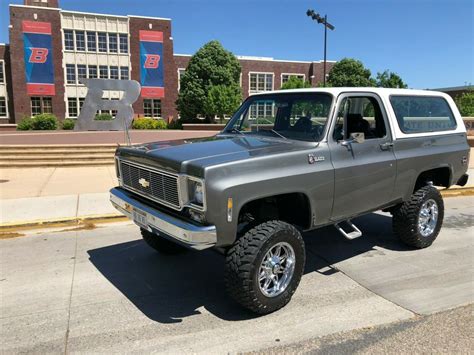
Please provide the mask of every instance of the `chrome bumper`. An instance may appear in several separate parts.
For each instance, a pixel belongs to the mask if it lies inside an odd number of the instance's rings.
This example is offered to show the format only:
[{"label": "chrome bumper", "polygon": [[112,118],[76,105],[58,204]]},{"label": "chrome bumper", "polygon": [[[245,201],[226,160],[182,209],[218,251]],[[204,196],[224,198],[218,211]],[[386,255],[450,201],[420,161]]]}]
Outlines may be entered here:
[{"label": "chrome bumper", "polygon": [[158,234],[166,238],[177,242],[193,249],[200,250],[212,247],[217,243],[217,235],[215,226],[197,226],[169,215],[157,210],[152,207],[137,200],[132,193],[120,188],[114,188],[110,190],[110,200],[114,207],[130,219],[134,220],[133,216],[134,212],[138,213],[146,219],[146,226],[140,224],[136,222],[135,223],[141,227],[148,227],[149,230]]}]

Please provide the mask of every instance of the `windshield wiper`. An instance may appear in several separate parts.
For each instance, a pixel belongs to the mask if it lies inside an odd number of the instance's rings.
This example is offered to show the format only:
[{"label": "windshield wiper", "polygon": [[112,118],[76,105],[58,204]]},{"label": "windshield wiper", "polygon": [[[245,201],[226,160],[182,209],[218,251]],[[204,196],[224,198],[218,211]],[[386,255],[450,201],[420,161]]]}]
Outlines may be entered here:
[{"label": "windshield wiper", "polygon": [[243,135],[245,134],[238,129],[233,127],[234,128],[228,129],[224,132],[228,132],[228,133],[232,132],[236,132],[242,135]]},{"label": "windshield wiper", "polygon": [[270,130],[270,131],[275,134],[283,138],[284,139],[288,139],[288,138],[278,132],[273,129]]}]

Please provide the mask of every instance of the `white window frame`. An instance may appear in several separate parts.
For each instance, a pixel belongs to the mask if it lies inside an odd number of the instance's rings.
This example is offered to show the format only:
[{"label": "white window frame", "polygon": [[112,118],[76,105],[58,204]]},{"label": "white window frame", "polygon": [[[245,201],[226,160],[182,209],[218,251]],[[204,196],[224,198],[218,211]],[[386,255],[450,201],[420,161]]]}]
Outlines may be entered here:
[{"label": "white window frame", "polygon": [[[86,52],[87,48],[86,30],[74,30],[75,49],[76,51],[81,52]],[[83,36],[83,49],[79,49],[77,35],[78,32],[82,32]]]},{"label": "white window frame", "polygon": [[5,115],[2,115],[0,112],[0,118],[7,118],[9,117],[8,106],[8,100],[7,96],[1,96],[0,99],[4,99],[5,103]]},{"label": "white window frame", "polygon": [[[77,83],[77,74],[76,65],[74,64],[66,63],[64,68],[65,76],[65,81],[66,85],[76,85]],[[74,82],[69,82],[68,77],[68,66],[73,67],[74,73]]]},{"label": "white window frame", "polygon": [[[129,35],[125,33],[118,33],[118,53],[121,54],[127,54],[130,52],[129,39]],[[126,41],[126,52],[122,51],[122,45],[121,38],[122,38],[125,37]]]},{"label": "white window frame", "polygon": [[[248,74],[248,85],[249,89],[248,90],[248,94],[250,95],[262,92],[266,92],[273,91],[275,86],[275,76],[274,72],[264,72],[250,71]],[[272,75],[272,89],[270,90],[258,90],[258,75]],[[257,74],[257,90],[252,90],[251,87],[251,75],[253,74]],[[266,86],[266,77],[265,79],[265,88]]]},{"label": "white window frame", "polygon": [[[75,41],[75,37],[74,30],[72,29],[63,29],[63,47],[65,51],[75,51],[76,46]],[[68,48],[66,48],[66,35],[65,37],[66,32],[71,32],[72,34],[72,45],[73,43],[72,49]]]},{"label": "white window frame", "polygon": [[4,60],[0,60],[0,65],[2,69],[2,74],[0,78],[1,82],[0,80],[0,85],[6,85],[6,81],[5,68],[5,62]]},{"label": "white window frame", "polygon": [[177,69],[178,79],[178,93],[180,90],[181,84],[180,86],[181,76],[180,71],[186,71],[186,68],[179,68]]},{"label": "white window frame", "polygon": [[301,76],[303,77],[303,81],[306,81],[306,74],[298,73],[281,73],[280,80],[280,87],[284,84],[283,81],[283,76],[290,76],[288,77],[295,76],[299,77]]}]

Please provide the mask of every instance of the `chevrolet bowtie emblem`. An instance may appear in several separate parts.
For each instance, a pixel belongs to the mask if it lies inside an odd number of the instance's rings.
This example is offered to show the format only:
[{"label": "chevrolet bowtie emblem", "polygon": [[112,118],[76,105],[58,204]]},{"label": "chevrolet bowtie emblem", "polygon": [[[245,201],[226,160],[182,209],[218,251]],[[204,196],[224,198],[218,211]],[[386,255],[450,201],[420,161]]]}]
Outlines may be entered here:
[{"label": "chevrolet bowtie emblem", "polygon": [[145,188],[149,187],[150,185],[149,181],[145,180],[147,179],[141,178],[140,177],[139,181],[138,181],[141,186]]}]

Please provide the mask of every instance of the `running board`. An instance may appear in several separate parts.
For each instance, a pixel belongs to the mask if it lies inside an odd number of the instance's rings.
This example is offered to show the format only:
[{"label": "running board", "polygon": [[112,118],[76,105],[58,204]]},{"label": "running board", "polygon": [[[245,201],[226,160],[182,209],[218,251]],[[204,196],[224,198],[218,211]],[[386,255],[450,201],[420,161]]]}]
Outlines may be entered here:
[{"label": "running board", "polygon": [[[362,236],[362,232],[350,221],[352,220],[347,220],[342,222],[336,223],[334,225],[335,227],[346,239],[351,240],[355,239],[361,236]],[[340,225],[341,223],[345,223],[351,230],[350,232],[346,232]]]}]

